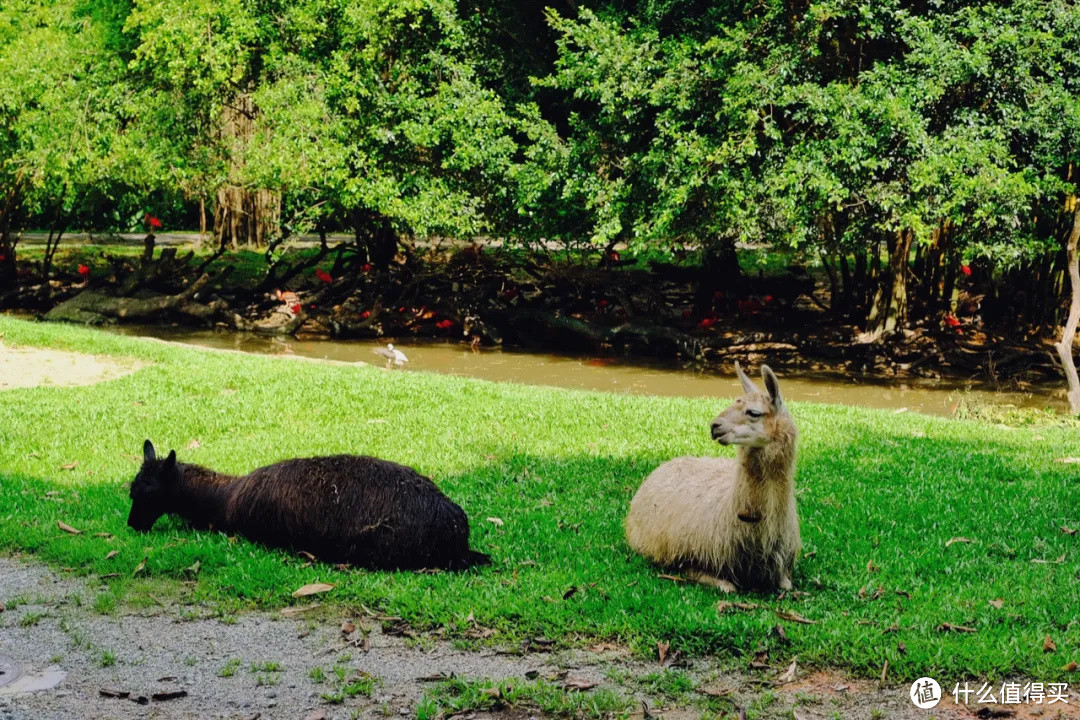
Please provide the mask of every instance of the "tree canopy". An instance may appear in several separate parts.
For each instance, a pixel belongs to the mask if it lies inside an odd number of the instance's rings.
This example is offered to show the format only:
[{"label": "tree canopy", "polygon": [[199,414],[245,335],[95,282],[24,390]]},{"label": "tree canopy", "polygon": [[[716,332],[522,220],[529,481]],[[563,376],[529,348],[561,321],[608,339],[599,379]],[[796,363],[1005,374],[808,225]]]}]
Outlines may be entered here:
[{"label": "tree canopy", "polygon": [[[360,261],[389,262],[401,236],[541,238],[603,249],[622,242],[636,249],[700,248],[713,275],[730,279],[734,243],[799,250],[822,261],[834,286],[833,311],[851,316],[872,332],[888,331],[950,308],[961,265],[1023,292],[1022,313],[1030,324],[1055,323],[1062,315],[1066,235],[1073,224],[1080,144],[1080,7],[1066,0],[1021,0],[1000,3],[825,0],[818,2],[668,2],[494,3],[483,6],[449,0],[177,0],[13,0],[0,9],[0,254],[11,259],[20,227],[130,229],[145,210],[189,224],[199,203],[217,204],[222,225],[235,213],[261,216],[258,232],[233,236],[272,244],[298,232],[333,229],[356,233]],[[986,302],[1007,302],[1005,291]]]}]

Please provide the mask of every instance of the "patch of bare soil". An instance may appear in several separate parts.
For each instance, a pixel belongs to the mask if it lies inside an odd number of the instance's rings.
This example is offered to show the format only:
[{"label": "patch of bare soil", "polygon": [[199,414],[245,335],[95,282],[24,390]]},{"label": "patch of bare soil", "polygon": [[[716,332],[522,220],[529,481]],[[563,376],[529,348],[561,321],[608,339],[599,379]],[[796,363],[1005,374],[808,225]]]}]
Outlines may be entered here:
[{"label": "patch of bare soil", "polygon": [[[467,650],[434,636],[406,637],[396,627],[362,611],[313,607],[309,612],[251,613],[220,620],[204,607],[159,604],[144,610],[100,614],[91,609],[101,581],[69,579],[38,564],[0,556],[0,670],[19,675],[12,682],[0,674],[0,720],[64,720],[98,718],[322,718],[326,719],[416,717],[418,703],[445,678],[523,683],[539,677],[571,692],[606,688],[632,700],[629,720],[699,720],[707,709],[714,716],[737,718],[742,708],[761,720],[889,719],[914,720],[1011,716],[989,713],[985,706],[956,706],[948,692],[934,711],[918,710],[909,699],[909,686],[853,679],[832,671],[773,668],[758,672],[722,670],[714,659],[669,659],[691,678],[696,689],[677,698],[649,693],[643,678],[661,669],[659,662],[636,659],[624,648],[605,642],[586,649],[549,652],[547,647]],[[523,720],[544,716],[535,706],[499,702],[494,709],[458,714],[459,720]],[[1069,693],[1069,705],[996,707],[997,711],[1019,710],[1015,717],[1051,719],[1080,717],[1080,695]],[[344,686],[370,676],[374,681],[372,695],[342,693]]]},{"label": "patch of bare soil", "polygon": [[0,390],[25,387],[52,386],[57,387],[87,385],[128,375],[144,365],[137,360],[95,356],[81,353],[33,347],[16,347],[0,343]]}]

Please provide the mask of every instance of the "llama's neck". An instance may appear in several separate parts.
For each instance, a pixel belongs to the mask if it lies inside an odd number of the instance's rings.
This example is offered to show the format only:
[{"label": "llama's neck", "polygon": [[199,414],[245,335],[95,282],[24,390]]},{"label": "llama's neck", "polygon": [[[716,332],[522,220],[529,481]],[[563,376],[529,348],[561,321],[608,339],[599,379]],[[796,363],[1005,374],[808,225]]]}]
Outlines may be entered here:
[{"label": "llama's neck", "polygon": [[740,447],[738,453],[738,478],[740,483],[756,487],[791,488],[793,481],[796,445],[796,431],[793,423],[779,419],[772,441],[762,447]]},{"label": "llama's neck", "polygon": [[177,464],[183,476],[173,492],[173,512],[185,518],[196,528],[212,528],[228,532],[227,506],[236,486],[238,478],[213,471],[196,465],[186,464]]}]

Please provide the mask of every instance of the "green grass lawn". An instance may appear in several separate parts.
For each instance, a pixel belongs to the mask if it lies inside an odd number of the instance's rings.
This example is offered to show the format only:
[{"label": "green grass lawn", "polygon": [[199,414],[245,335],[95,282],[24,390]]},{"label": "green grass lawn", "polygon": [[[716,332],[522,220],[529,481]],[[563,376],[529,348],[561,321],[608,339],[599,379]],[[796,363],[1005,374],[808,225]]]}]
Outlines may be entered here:
[{"label": "green grass lawn", "polygon": [[[945,682],[968,675],[1028,674],[1039,680],[1060,679],[1066,662],[1080,659],[1080,596],[1077,543],[1062,527],[1080,528],[1080,466],[1054,460],[1080,454],[1080,433],[1059,427],[1024,429],[828,405],[798,404],[792,408],[802,434],[797,480],[805,553],[796,570],[796,594],[725,598],[758,604],[754,610],[718,612],[716,591],[658,579],[658,570],[627,549],[621,523],[637,484],[659,463],[677,454],[732,454],[709,440],[708,422],[728,401],[612,395],[482,382],[427,374],[200,351],[91,331],[0,318],[3,342],[140,358],[151,363],[133,374],[89,387],[0,390],[0,549],[32,553],[58,566],[103,578],[91,606],[106,613],[123,603],[188,601],[217,610],[291,605],[290,592],[307,582],[324,581],[338,586],[319,601],[384,609],[420,628],[444,627],[450,636],[465,634],[468,615],[500,632],[491,640],[507,644],[538,635],[570,643],[611,638],[645,651],[659,639],[684,652],[714,654],[735,661],[766,647],[777,666],[797,654],[800,664],[830,664],[875,677],[887,659],[893,680],[930,674]],[[150,535],[127,529],[128,488],[144,438],[188,461],[239,474],[285,457],[346,452],[371,454],[412,465],[432,478],[471,515],[474,547],[493,556],[494,566],[457,575],[342,571],[215,533],[190,531],[175,520],[161,520]],[[801,624],[778,618],[776,611],[796,612],[817,624]],[[975,629],[973,633],[940,631],[943,622]],[[1046,634],[1056,641],[1057,653],[1042,652]],[[58,530],[57,520],[83,531],[73,536]],[[786,644],[772,628],[784,625]]]}]

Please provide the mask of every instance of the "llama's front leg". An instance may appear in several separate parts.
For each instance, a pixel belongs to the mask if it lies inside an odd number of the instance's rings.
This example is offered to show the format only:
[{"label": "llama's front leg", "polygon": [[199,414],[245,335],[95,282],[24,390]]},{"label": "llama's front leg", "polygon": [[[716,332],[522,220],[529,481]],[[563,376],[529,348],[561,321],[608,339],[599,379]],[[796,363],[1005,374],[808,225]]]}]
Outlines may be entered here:
[{"label": "llama's front leg", "polygon": [[793,589],[793,582],[792,582],[794,563],[794,555],[790,555],[780,560],[780,564],[779,581],[778,585],[781,590],[787,591]]},{"label": "llama's front leg", "polygon": [[690,570],[685,573],[688,579],[697,583],[716,588],[722,592],[727,593],[736,592],[737,588],[734,584],[728,581],[698,570]]}]

